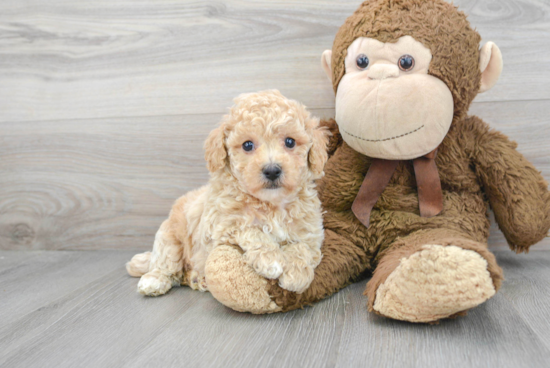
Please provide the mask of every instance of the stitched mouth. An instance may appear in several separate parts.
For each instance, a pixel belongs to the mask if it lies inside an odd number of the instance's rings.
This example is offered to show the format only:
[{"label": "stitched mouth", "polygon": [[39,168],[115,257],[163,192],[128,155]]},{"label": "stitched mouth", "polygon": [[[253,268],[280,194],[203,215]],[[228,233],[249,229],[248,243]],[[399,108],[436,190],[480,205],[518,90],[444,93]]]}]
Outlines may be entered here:
[{"label": "stitched mouth", "polygon": [[382,139],[368,139],[361,137],[355,135],[350,133],[343,129],[341,129],[343,132],[352,137],[363,140],[363,141],[374,142],[380,142],[392,140],[400,138],[414,133],[424,128],[424,125],[421,125],[421,126],[409,132],[399,135]]}]

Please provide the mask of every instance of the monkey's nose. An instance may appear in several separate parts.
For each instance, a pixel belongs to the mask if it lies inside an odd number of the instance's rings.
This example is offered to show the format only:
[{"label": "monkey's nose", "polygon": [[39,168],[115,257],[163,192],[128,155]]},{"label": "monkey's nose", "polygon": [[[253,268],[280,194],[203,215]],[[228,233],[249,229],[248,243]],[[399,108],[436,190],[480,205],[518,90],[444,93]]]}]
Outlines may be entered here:
[{"label": "monkey's nose", "polygon": [[264,167],[262,171],[264,176],[270,181],[274,181],[278,178],[279,178],[282,172],[282,171],[279,165],[270,165],[265,167]]},{"label": "monkey's nose", "polygon": [[368,71],[368,76],[370,79],[381,80],[389,78],[394,78],[399,76],[399,69],[397,65],[387,64],[373,64]]}]

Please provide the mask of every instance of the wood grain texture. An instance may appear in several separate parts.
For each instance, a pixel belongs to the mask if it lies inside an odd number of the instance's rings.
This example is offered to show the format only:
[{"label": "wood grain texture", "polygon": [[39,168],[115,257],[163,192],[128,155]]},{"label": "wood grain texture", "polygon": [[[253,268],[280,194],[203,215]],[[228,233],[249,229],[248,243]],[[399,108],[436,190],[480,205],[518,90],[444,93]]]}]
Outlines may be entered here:
[{"label": "wood grain texture", "polygon": [[109,119],[76,124],[71,121],[1,124],[4,133],[0,138],[0,169],[4,174],[0,178],[0,248],[33,249],[52,249],[145,248],[151,246],[154,233],[169,211],[174,200],[187,191],[205,183],[208,178],[203,156],[202,144],[208,132],[221,117],[217,115],[192,115],[183,117]]},{"label": "wood grain texture", "polygon": [[[273,88],[305,103],[316,115],[334,117],[334,94],[319,64],[321,51],[330,47],[338,27],[361,2],[356,0],[334,1],[173,1],[129,0],[82,2],[69,1],[9,0],[0,3],[0,249],[150,249],[155,232],[177,197],[205,183],[208,177],[203,158],[202,142],[231,104],[234,97],[243,92]],[[550,123],[550,69],[544,67],[550,55],[550,4],[542,0],[455,0],[486,40],[493,40],[501,47],[506,64],[502,77],[493,90],[478,97],[471,110],[518,141],[521,150],[550,180]],[[490,240],[491,247],[502,247],[506,243],[496,227]],[[535,247],[550,250],[550,238]]]},{"label": "wood grain texture", "polygon": [[[126,275],[122,264],[134,254],[128,251],[66,252],[0,252],[0,291],[4,288],[0,305],[1,326],[0,331],[0,366],[5,367],[166,367],[366,367],[421,367],[546,368],[550,359],[550,313],[549,309],[550,251],[536,251],[524,256],[497,250],[496,255],[505,272],[506,280],[497,296],[471,312],[465,317],[444,321],[437,325],[411,324],[386,319],[366,312],[366,299],[362,294],[366,281],[356,283],[312,307],[287,313],[260,316],[235,312],[221,305],[208,293],[201,293],[185,287],[172,289],[167,296],[152,298],[144,297],[136,293],[137,279]],[[15,301],[27,308],[19,314],[10,304]],[[16,268],[5,273],[5,259]],[[94,264],[98,272],[90,276]],[[51,295],[46,291],[57,285]],[[5,296],[11,299],[3,304]],[[17,266],[25,258],[24,265]]]},{"label": "wood grain texture", "polygon": [[[108,254],[95,252],[64,252],[58,253],[41,251],[42,252],[21,252],[14,257],[13,253],[4,255],[6,263],[11,263],[12,267],[0,272],[0,330],[7,325],[43,305],[45,300],[53,301],[76,289],[88,284],[103,274],[120,268],[129,257],[121,258],[116,251]],[[26,259],[20,258],[20,254],[26,255]],[[48,275],[47,279],[42,275]]]},{"label": "wood grain texture", "polygon": [[[0,172],[4,173],[0,178],[0,249],[150,249],[155,232],[166,217],[172,204],[180,195],[207,182],[208,176],[203,156],[202,144],[208,133],[221,120],[221,113],[174,116],[85,120],[71,120],[10,123],[0,123]],[[519,101],[495,103],[475,103],[470,111],[484,118],[487,122],[515,139],[519,145],[519,150],[540,169],[546,178],[550,180],[550,149],[547,138],[550,134],[550,104],[546,101]],[[494,248],[506,245],[503,235],[494,226],[490,243]],[[334,117],[334,109],[312,109],[313,113],[322,117]],[[545,239],[537,248],[550,249],[550,239]]]},{"label": "wood grain texture", "polygon": [[[336,366],[343,367],[364,367],[366,361],[371,367],[444,367],[455,368],[468,367],[475,368],[498,367],[546,367],[550,358],[550,351],[534,330],[522,319],[522,312],[517,310],[502,294],[498,294],[492,299],[471,311],[466,317],[443,321],[437,325],[418,325],[387,319],[371,314],[365,313],[365,301],[360,292],[364,289],[364,285],[354,284],[350,292],[349,317],[350,323],[344,327],[342,334],[342,343],[338,353],[339,359]],[[549,317],[546,309],[534,308],[536,313]],[[530,277],[539,277],[536,273]]]},{"label": "wood grain texture", "polygon": [[[0,3],[0,121],[23,121],[134,116],[150,116],[222,112],[238,93],[274,88],[315,108],[334,107],[333,91],[320,66],[320,54],[330,48],[337,29],[362,1],[355,0],[333,1],[264,1],[207,1],[97,0],[92,3],[60,0],[44,2],[40,0],[8,1]],[[461,0],[454,3],[469,14],[469,19],[485,40],[492,40],[500,46],[505,60],[505,68],[501,80],[493,90],[478,97],[479,101],[550,99],[550,89],[545,87],[550,78],[550,69],[545,67],[550,55],[550,4],[543,0]]]},{"label": "wood grain texture", "polygon": [[[238,367],[248,366],[265,367],[320,367],[334,365],[337,358],[336,353],[342,331],[346,296],[349,292],[345,290],[325,302],[320,303],[317,308],[309,308],[291,313],[260,316],[240,313],[216,304],[215,300],[203,298],[150,343],[146,348],[127,360],[123,367],[148,366],[158,365],[170,367],[189,366],[218,367],[228,365]],[[188,339],[173,339],[172,336],[188,336]],[[178,354],[165,354],[166,351],[174,351]]]},{"label": "wood grain texture", "polygon": [[550,313],[548,313],[550,302],[550,259],[547,252],[534,252],[529,256],[516,256],[508,252],[496,252],[497,261],[505,271],[505,280],[500,292],[514,307],[519,313],[528,326],[533,330],[549,350],[550,348]]}]

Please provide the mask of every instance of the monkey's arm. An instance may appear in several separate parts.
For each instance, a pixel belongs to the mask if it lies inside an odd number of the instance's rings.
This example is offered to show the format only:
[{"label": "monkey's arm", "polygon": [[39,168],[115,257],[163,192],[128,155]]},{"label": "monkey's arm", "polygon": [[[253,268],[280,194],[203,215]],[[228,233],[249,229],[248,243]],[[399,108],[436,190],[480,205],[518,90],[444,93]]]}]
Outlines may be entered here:
[{"label": "monkey's arm", "polygon": [[353,202],[365,177],[367,171],[370,165],[371,159],[361,154],[354,150],[345,143],[342,143],[328,160],[324,170],[325,176],[321,179],[317,181],[319,196],[323,208],[327,210],[329,209],[337,212],[350,210]]},{"label": "monkey's arm", "polygon": [[320,263],[314,270],[315,275],[308,289],[301,294],[290,292],[280,287],[279,283],[272,281],[267,285],[270,285],[268,291],[272,300],[285,311],[293,310],[298,308],[302,308],[331,295],[350,284],[366,269],[370,259],[363,248],[358,246],[351,241],[348,236],[338,234],[331,230],[325,228],[325,238],[321,250],[323,256]]},{"label": "monkey's arm", "polygon": [[319,124],[321,127],[325,127],[330,131],[331,135],[329,138],[329,142],[327,146],[327,150],[329,157],[333,155],[338,147],[342,145],[343,140],[336,122],[334,119],[322,119]]},{"label": "monkey's arm", "polygon": [[550,194],[548,190],[548,184],[544,179],[539,171],[521,154],[516,150],[517,144],[498,131],[490,130],[488,125],[476,117],[472,117],[475,121],[475,135],[473,151],[473,158],[477,174],[483,185],[498,224],[505,236],[511,249],[518,253],[527,252],[530,246],[538,242],[547,236],[550,225]]}]

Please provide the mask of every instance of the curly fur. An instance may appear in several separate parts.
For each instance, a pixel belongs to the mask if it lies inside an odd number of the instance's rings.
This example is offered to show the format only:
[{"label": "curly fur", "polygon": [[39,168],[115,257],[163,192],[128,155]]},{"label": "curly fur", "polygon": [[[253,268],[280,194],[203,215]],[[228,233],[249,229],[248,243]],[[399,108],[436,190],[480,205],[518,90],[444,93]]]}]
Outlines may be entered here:
[{"label": "curly fur", "polygon": [[[517,252],[527,252],[529,247],[547,236],[550,225],[550,196],[548,184],[532,164],[516,151],[516,144],[475,116],[467,117],[468,107],[480,89],[479,36],[468,23],[466,16],[452,5],[440,0],[371,0],[363,3],[355,13],[347,19],[335,38],[332,53],[333,86],[336,93],[345,69],[344,61],[348,47],[357,37],[371,37],[383,42],[395,42],[401,36],[410,35],[431,49],[433,56],[428,73],[440,79],[449,87],[454,99],[454,117],[450,130],[440,146],[436,160],[444,196],[444,210],[440,215],[429,218],[419,217],[417,187],[412,162],[401,162],[372,212],[369,227],[365,228],[353,215],[351,207],[372,160],[356,151],[340,139],[335,120],[323,122],[335,133],[330,142],[331,156],[325,168],[326,175],[319,183],[319,193],[324,210],[325,241],[322,248],[323,260],[315,271],[315,277],[309,289],[300,295],[281,289],[276,283],[270,282],[268,292],[283,311],[302,307],[328,296],[352,282],[366,272],[375,274],[367,286],[370,309],[376,302],[376,292],[405,256],[409,257],[427,244],[459,247],[466,251],[475,251],[485,260],[495,291],[500,287],[502,271],[487,248],[490,225],[488,215],[489,207],[494,211],[496,220],[511,249]],[[444,317],[434,314],[432,321]]]},{"label": "curly fur", "polygon": [[[136,255],[126,266],[131,276],[142,276],[138,288],[144,295],[160,295],[168,291],[171,286],[183,283],[200,290],[206,290],[208,286],[205,277],[206,260],[210,252],[219,245],[238,245],[244,252],[245,261],[259,274],[270,279],[279,279],[280,286],[298,293],[306,289],[313,279],[314,269],[322,259],[320,249],[323,239],[322,216],[314,181],[323,176],[323,168],[327,158],[328,129],[319,128],[319,120],[310,116],[303,105],[285,98],[276,90],[238,96],[229,114],[224,117],[220,126],[212,131],[205,142],[205,156],[211,175],[209,184],[185,195],[176,201],[169,216],[157,233],[152,254],[147,269],[145,266],[149,257],[146,253]],[[262,172],[264,167],[276,164],[281,168],[282,174],[275,184],[268,182]],[[252,141],[255,147],[251,152],[244,151],[242,144],[247,141]],[[285,147],[286,137],[294,138],[296,145],[292,148]]]}]

